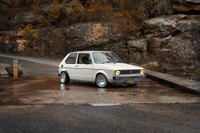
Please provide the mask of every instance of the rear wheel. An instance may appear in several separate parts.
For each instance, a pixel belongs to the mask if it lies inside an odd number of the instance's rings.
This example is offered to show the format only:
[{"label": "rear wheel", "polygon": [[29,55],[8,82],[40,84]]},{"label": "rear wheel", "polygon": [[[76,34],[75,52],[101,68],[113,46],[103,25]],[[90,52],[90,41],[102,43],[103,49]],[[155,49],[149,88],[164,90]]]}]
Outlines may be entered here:
[{"label": "rear wheel", "polygon": [[98,87],[103,88],[107,86],[108,82],[108,81],[105,75],[103,74],[98,74],[96,77],[96,78],[95,82]]},{"label": "rear wheel", "polygon": [[61,72],[60,79],[60,81],[62,84],[69,83],[70,79],[68,73],[66,72]]}]

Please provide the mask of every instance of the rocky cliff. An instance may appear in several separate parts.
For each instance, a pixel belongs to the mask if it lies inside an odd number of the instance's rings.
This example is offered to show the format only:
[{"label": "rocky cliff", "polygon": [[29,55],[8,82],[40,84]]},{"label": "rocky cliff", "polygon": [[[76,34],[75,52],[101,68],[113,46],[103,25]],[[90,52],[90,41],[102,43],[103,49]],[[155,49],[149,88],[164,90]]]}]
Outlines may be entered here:
[{"label": "rocky cliff", "polygon": [[[135,32],[131,35],[124,35],[120,33],[122,29],[116,28],[115,23],[105,22],[87,22],[70,25],[64,25],[56,27],[35,29],[28,28],[26,30],[30,32],[32,36],[37,31],[37,37],[31,37],[29,44],[20,33],[20,29],[16,30],[1,30],[0,33],[0,51],[3,52],[18,53],[27,55],[29,54],[37,56],[48,56],[61,58],[69,52],[77,50],[111,50],[115,52],[126,62],[139,64],[145,67],[145,68],[163,72],[177,73],[181,76],[191,77],[198,80],[200,73],[200,0],[151,0],[153,1],[150,6],[146,10],[147,16],[149,16],[143,23],[140,31]],[[23,21],[26,23],[40,23],[37,17],[36,17],[31,12],[27,12],[15,17],[15,22],[19,24],[19,20]]]}]

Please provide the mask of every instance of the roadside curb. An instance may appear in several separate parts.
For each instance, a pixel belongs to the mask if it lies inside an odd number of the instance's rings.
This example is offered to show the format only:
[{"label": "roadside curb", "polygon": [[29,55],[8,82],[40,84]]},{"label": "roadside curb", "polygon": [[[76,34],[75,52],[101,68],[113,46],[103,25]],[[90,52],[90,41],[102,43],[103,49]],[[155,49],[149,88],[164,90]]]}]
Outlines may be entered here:
[{"label": "roadside curb", "polygon": [[191,93],[200,95],[200,82],[192,80],[187,79],[180,77],[175,76],[163,73],[153,71],[145,70],[145,74],[146,74],[148,79],[148,77],[150,78],[161,82],[165,84],[167,84],[173,87],[177,87],[175,88],[182,90],[186,92],[190,92]]}]

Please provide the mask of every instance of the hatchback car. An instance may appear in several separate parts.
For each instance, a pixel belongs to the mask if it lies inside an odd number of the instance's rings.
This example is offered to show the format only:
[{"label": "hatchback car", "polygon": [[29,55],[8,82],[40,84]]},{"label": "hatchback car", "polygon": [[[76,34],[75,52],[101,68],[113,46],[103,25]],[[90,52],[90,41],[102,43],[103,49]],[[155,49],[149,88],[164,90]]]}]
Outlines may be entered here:
[{"label": "hatchback car", "polygon": [[114,52],[110,51],[78,51],[76,52],[72,52],[66,55],[59,65],[59,71],[60,81],[62,84],[69,83],[71,80],[76,81],[81,81],[95,83],[98,87],[102,88],[106,87],[109,83],[112,84],[127,84],[136,85],[141,79],[145,77],[144,70],[144,68],[124,63],[122,61]]}]

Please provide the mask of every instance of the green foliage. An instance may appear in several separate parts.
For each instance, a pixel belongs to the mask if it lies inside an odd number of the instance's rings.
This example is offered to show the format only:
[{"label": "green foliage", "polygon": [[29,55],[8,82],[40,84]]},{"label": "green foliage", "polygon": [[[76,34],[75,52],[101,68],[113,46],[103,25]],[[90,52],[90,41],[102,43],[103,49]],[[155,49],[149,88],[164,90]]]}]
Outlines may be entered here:
[{"label": "green foliage", "polygon": [[32,12],[38,19],[41,23],[45,23],[43,17],[44,19],[43,15],[44,17],[44,13],[41,7],[35,4],[33,4],[32,7],[33,11],[32,9]]},{"label": "green foliage", "polygon": [[[4,18],[14,18],[15,13],[19,12],[23,12],[24,8],[32,6],[32,13],[36,16],[42,25],[43,26],[50,26],[60,24],[63,20],[69,24],[73,24],[83,22],[101,21],[106,22],[112,22],[116,24],[116,29],[122,29],[123,34],[129,34],[134,31],[139,30],[141,24],[143,20],[147,17],[145,13],[146,6],[150,0],[140,1],[142,0],[84,0],[42,0],[44,1],[38,0],[4,0],[6,4],[0,5],[1,16],[4,16],[0,21],[3,25],[7,23],[5,22],[10,20]],[[61,10],[62,4],[65,4],[65,11]],[[27,8],[30,10],[31,8]]]},{"label": "green foliage", "polygon": [[80,0],[72,0],[72,1],[68,3],[68,7],[66,7],[66,13],[67,19],[69,24],[75,24],[73,23],[83,22],[84,20],[85,15],[84,13],[85,7],[78,1]]},{"label": "green foliage", "polygon": [[51,3],[51,8],[49,13],[48,16],[50,21],[54,21],[58,20],[60,16],[59,7],[60,7],[59,0],[54,0],[52,4]]},{"label": "green foliage", "polygon": [[102,0],[95,2],[91,0],[88,0],[87,2],[88,8],[87,6],[85,11],[86,12],[84,12],[87,17],[88,20],[93,21],[107,21],[109,17],[113,15],[114,10],[111,4],[110,5],[107,1],[103,0]]},{"label": "green foliage", "polygon": [[140,26],[140,25],[145,18],[146,18],[145,11],[145,5],[144,1],[142,4],[141,0],[119,0],[117,1],[118,3],[117,7],[115,7],[114,8],[113,3],[109,3],[108,1],[104,0],[97,0],[99,1],[91,0],[87,0],[87,4],[88,6],[85,11],[84,13],[85,13],[87,20],[92,21],[105,21],[114,22],[116,25],[116,29],[121,29],[122,33],[125,34],[129,34],[134,31],[139,30]]},{"label": "green foliage", "polygon": [[[40,6],[35,4],[32,5],[33,12],[32,10],[32,12],[38,19],[42,24],[42,26],[49,25],[47,26],[51,26],[51,23],[58,23],[59,18],[60,20],[60,15],[61,15],[59,11],[60,3],[59,5],[59,0],[54,0],[52,4],[50,5],[50,9],[46,11]],[[47,7],[48,9],[48,5],[46,5]]]},{"label": "green foliage", "polygon": [[33,29],[33,26],[31,24],[27,24],[23,29],[18,32],[18,36],[23,36],[23,37],[27,42],[28,43],[29,43],[34,40],[38,38],[37,30]]}]

